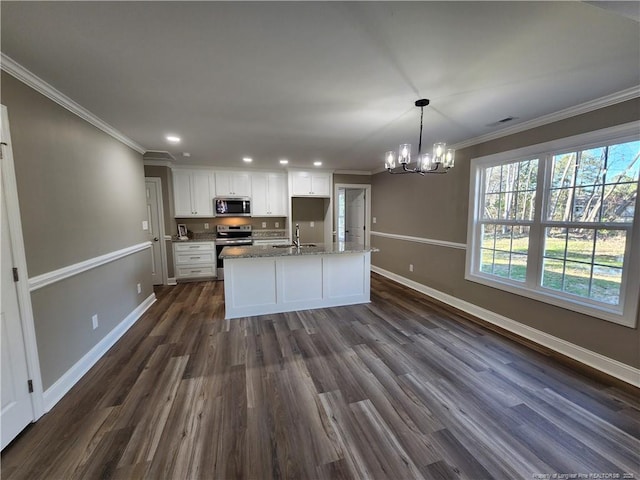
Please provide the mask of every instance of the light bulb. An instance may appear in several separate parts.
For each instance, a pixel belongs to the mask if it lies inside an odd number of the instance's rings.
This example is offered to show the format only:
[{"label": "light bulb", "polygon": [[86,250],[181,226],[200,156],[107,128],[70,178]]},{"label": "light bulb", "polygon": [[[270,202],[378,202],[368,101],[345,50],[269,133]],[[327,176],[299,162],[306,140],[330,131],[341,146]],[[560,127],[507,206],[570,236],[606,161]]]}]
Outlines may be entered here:
[{"label": "light bulb", "polygon": [[401,164],[405,164],[410,163],[411,155],[411,145],[409,144],[401,144],[399,148],[399,161]]}]

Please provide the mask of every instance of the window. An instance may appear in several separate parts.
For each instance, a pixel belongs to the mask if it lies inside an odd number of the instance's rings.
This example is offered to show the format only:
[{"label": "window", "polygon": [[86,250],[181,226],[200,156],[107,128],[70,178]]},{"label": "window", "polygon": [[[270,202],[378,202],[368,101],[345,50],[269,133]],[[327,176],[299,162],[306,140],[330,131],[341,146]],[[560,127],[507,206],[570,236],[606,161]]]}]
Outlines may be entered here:
[{"label": "window", "polygon": [[640,224],[637,202],[640,179],[640,139],[638,123],[628,125],[472,160],[469,229],[466,279],[478,282],[625,325],[634,327],[640,286]]}]

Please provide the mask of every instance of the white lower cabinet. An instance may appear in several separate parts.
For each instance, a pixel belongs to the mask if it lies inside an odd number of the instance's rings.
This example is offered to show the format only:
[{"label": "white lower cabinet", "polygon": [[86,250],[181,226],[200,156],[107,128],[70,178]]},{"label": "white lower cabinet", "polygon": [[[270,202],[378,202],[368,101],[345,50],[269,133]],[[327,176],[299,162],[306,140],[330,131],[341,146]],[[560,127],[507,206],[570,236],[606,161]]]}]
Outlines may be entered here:
[{"label": "white lower cabinet", "polygon": [[175,274],[176,280],[187,279],[213,278],[217,276],[216,262],[216,250],[214,242],[186,242],[184,243],[174,243],[174,256]]}]

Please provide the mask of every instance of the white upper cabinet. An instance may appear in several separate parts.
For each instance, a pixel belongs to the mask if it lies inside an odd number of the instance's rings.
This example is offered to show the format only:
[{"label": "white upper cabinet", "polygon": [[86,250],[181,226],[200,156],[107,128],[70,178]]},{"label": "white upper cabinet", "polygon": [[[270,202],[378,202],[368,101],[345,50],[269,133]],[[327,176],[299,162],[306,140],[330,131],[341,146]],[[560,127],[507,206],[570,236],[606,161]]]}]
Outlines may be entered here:
[{"label": "white upper cabinet", "polygon": [[289,173],[291,181],[291,196],[306,196],[327,197],[331,197],[331,185],[332,175],[328,172],[293,171]]},{"label": "white upper cabinet", "polygon": [[215,184],[217,196],[224,196],[251,197],[251,174],[248,172],[220,171],[215,172]]},{"label": "white upper cabinet", "polygon": [[213,217],[213,199],[215,195],[215,188],[213,172],[204,170],[174,169],[173,176],[175,217]]},{"label": "white upper cabinet", "polygon": [[252,175],[252,216],[279,216],[283,217],[287,216],[287,192],[286,175],[278,173],[268,173],[254,172]]}]

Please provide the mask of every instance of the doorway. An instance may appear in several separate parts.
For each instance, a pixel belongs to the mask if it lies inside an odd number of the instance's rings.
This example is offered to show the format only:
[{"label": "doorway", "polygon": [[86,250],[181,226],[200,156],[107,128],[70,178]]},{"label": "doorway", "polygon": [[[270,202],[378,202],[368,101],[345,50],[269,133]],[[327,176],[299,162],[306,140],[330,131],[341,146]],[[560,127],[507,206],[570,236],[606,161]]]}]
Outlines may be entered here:
[{"label": "doorway", "polygon": [[336,240],[339,242],[352,242],[362,245],[370,245],[370,218],[371,200],[370,198],[371,186],[367,184],[335,184],[336,210]]},{"label": "doorway", "polygon": [[162,285],[168,283],[166,245],[165,239],[164,216],[161,179],[157,177],[146,177],[145,180],[148,232],[148,238],[152,245],[151,252],[151,276],[153,285]]}]

